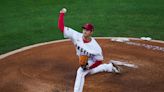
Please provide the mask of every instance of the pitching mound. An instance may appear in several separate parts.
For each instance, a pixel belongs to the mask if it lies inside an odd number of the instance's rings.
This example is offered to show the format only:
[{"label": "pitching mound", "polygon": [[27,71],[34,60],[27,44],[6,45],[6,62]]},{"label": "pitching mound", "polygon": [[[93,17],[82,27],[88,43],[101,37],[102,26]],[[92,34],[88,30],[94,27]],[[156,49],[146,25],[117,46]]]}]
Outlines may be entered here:
[{"label": "pitching mound", "polygon": [[[54,43],[47,45],[32,48],[12,55],[6,57],[0,60],[0,92],[73,92],[73,88],[76,74],[76,70],[78,69],[78,59],[75,54],[75,50],[73,44],[69,41],[64,41],[62,42]],[[98,39],[97,41],[99,42],[103,50],[104,57],[106,62],[112,59],[117,61],[126,62],[137,65],[137,68],[133,68],[121,66],[123,70],[121,74],[103,73],[87,76],[85,81],[84,92],[163,92],[164,90],[164,43],[137,40],[133,40],[122,42],[112,41],[108,39]]]}]

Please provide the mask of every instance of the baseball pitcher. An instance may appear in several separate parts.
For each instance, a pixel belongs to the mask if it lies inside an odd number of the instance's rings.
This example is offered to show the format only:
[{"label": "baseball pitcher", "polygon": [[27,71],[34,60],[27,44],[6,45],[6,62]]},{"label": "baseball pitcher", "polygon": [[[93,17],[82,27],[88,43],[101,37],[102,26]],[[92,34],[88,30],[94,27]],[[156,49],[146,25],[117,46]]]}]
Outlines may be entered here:
[{"label": "baseball pitcher", "polygon": [[93,24],[89,23],[84,24],[82,27],[82,33],[80,33],[71,28],[65,26],[64,23],[64,16],[67,10],[64,7],[60,12],[58,22],[58,27],[63,34],[65,38],[67,38],[71,39],[71,40],[75,46],[76,50],[76,53],[79,58],[79,65],[80,67],[78,68],[75,82],[74,87],[74,92],[82,92],[83,90],[84,83],[85,79],[85,76],[88,74],[93,74],[101,72],[109,72],[120,73],[120,71],[119,67],[111,62],[107,64],[103,63],[103,57],[102,50],[100,46],[95,39],[91,37],[94,31],[95,31],[94,28]]}]

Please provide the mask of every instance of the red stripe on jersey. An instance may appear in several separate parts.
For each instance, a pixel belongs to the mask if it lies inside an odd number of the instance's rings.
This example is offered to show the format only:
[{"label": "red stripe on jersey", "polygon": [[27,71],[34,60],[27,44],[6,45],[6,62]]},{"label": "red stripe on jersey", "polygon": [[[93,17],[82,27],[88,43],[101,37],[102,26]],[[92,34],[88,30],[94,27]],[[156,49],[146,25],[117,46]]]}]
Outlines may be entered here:
[{"label": "red stripe on jersey", "polygon": [[102,65],[102,61],[95,61],[95,63],[88,68],[91,69],[96,67],[100,65],[101,63]]}]

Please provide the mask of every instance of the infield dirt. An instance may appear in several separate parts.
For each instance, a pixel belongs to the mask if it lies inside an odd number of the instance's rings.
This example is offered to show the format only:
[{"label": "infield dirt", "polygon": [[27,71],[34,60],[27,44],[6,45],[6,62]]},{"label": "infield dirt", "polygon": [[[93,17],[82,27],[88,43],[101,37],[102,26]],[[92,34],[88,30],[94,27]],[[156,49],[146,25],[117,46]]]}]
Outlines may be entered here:
[{"label": "infield dirt", "polygon": [[[0,92],[73,92],[74,81],[76,75],[76,71],[78,67],[78,61],[73,44],[69,41],[65,41],[63,42],[55,43],[47,45],[37,47],[21,52],[12,55],[0,60]],[[105,60],[107,62],[112,59],[112,60],[116,60],[124,62],[125,61],[134,64],[138,66],[138,68],[134,68],[122,67],[123,70],[121,74],[104,73],[100,73],[93,75],[88,75],[85,81],[84,92],[163,92],[164,90],[164,53],[163,51],[148,49],[144,47],[140,46],[136,46],[118,42],[114,42],[108,39],[100,39],[96,41],[98,41],[102,47]],[[164,43],[160,43],[145,41],[131,41],[134,42],[148,44],[150,45],[164,47]]]}]

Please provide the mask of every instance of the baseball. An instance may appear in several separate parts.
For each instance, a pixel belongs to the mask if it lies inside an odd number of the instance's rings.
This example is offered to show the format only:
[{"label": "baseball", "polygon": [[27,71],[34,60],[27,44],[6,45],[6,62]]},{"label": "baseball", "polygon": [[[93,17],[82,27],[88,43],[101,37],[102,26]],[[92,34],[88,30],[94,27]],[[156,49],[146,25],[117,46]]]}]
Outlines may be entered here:
[{"label": "baseball", "polygon": [[65,13],[68,11],[66,10],[68,9],[64,8],[61,10]]}]

